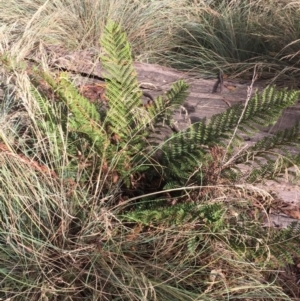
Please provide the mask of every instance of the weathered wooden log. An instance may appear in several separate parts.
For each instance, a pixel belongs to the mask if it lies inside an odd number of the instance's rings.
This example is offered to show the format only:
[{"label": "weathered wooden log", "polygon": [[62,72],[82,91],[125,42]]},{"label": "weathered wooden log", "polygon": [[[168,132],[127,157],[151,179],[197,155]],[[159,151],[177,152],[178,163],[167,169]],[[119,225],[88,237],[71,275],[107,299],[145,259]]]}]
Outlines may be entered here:
[{"label": "weathered wooden log", "polygon": [[[212,93],[216,83],[217,77],[210,79],[204,79],[194,74],[179,71],[174,69],[153,64],[135,62],[134,66],[137,72],[140,87],[155,97],[167,91],[176,80],[185,80],[190,86],[189,91],[189,95],[184,105],[189,115],[189,120],[193,123],[205,118],[209,118],[213,115],[222,112],[227,109],[229,105],[244,102],[247,96],[247,90],[251,83],[250,81],[235,79],[225,79],[222,92]],[[46,48],[48,64],[54,68],[66,70],[75,74],[74,79],[78,84],[84,82],[99,82],[103,81],[103,69],[99,61],[99,51],[87,50],[71,52],[56,46],[49,46]],[[291,126],[300,118],[300,103],[296,107],[287,109],[277,124],[271,128],[264,130],[270,133]],[[186,117],[182,112],[177,112],[174,117],[181,129],[185,128],[188,124]],[[261,90],[266,86],[266,81],[259,81],[254,84],[253,94],[256,89]],[[35,60],[40,61],[39,57],[31,57]]]}]

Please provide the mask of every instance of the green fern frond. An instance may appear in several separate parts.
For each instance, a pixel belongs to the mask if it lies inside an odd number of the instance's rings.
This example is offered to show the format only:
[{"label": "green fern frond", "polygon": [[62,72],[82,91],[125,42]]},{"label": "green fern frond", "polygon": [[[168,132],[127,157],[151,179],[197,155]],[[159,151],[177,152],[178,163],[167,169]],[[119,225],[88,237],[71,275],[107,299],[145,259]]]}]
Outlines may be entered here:
[{"label": "green fern frond", "polygon": [[107,135],[101,123],[100,115],[96,108],[96,106],[84,97],[80,95],[78,91],[74,85],[70,81],[67,73],[61,73],[58,79],[57,83],[52,79],[50,75],[44,74],[44,77],[47,81],[57,93],[61,101],[63,101],[67,108],[68,113],[72,114],[68,118],[68,122],[67,126],[71,132],[81,133],[87,136],[87,138],[91,140],[91,145],[95,145],[101,153],[106,146],[108,140]]},{"label": "green fern frond", "polygon": [[[242,104],[238,104],[233,106],[224,112],[213,116],[209,121],[204,120],[191,126],[185,131],[175,135],[164,144],[162,148],[163,152],[162,165],[171,167],[166,170],[166,177],[172,176],[172,174],[178,174],[176,166],[182,167],[185,161],[193,155],[199,161],[205,164],[209,148],[215,145],[225,145],[226,141],[233,135],[235,129],[239,124],[239,133],[242,130],[250,133],[254,133],[259,130],[257,125],[264,126],[268,126],[274,123],[281,115],[284,109],[295,104],[299,97],[299,91],[289,91],[285,89],[277,91],[274,87],[267,87],[262,94],[257,93],[249,101],[244,115],[240,118],[244,108]],[[193,164],[186,164],[185,170],[189,170],[191,175],[199,164],[196,160]],[[295,135],[295,131],[289,134],[285,133],[285,136],[291,136]],[[234,139],[240,139],[237,134]],[[176,169],[172,170],[173,166]]]},{"label": "green fern frond", "polygon": [[[185,100],[187,85],[183,82],[175,83],[167,94],[160,98],[148,109],[142,106],[141,93],[137,79],[137,75],[134,69],[130,46],[125,33],[113,22],[108,22],[104,30],[101,42],[104,53],[101,57],[101,61],[104,71],[104,76],[106,80],[106,88],[105,93],[108,100],[108,108],[102,116],[95,105],[79,94],[78,90],[69,79],[67,73],[61,73],[57,80],[49,74],[44,74],[43,78],[52,88],[64,110],[63,118],[58,121],[62,127],[65,134],[70,138],[69,145],[77,145],[74,140],[86,139],[89,146],[96,150],[101,159],[105,162],[106,170],[117,174],[128,187],[130,183],[130,177],[137,172],[144,172],[151,167],[151,157],[145,150],[152,151],[156,143],[151,144],[148,140],[150,129],[149,125],[156,126],[164,121],[169,124],[173,109],[177,108]],[[57,112],[51,113],[52,104],[47,100],[40,99],[39,104],[42,112],[46,115],[53,132],[57,131],[54,119],[58,116]]]},{"label": "green fern frond", "polygon": [[163,224],[166,225],[171,225],[173,224],[180,225],[197,220],[198,223],[202,223],[208,226],[216,231],[224,226],[224,209],[223,205],[218,203],[201,205],[192,203],[187,204],[177,204],[173,206],[169,207],[163,206],[154,206],[154,208],[146,209],[135,209],[134,211],[124,214],[123,218],[128,221],[133,221],[147,225],[151,225],[155,224],[159,225]]},{"label": "green fern frond", "polygon": [[149,108],[149,112],[152,119],[152,123],[156,126],[160,123],[165,124],[171,127],[172,120],[172,116],[173,112],[177,109],[183,104],[186,99],[188,95],[188,91],[189,86],[183,81],[179,81],[174,83],[171,88],[164,96],[160,96],[156,98],[154,102]]},{"label": "green fern frond", "polygon": [[250,123],[256,123],[265,127],[274,124],[282,114],[282,112],[285,108],[293,106],[299,98],[299,91],[295,90],[290,90],[286,89],[276,90],[275,86],[267,86],[262,93],[256,93],[254,97],[250,101],[246,109],[243,119],[243,123],[250,125]]},{"label": "green fern frond", "polygon": [[101,60],[103,67],[105,70],[104,76],[106,81],[106,96],[109,103],[109,107],[105,121],[105,126],[107,126],[111,132],[117,135],[122,139],[127,140],[144,129],[143,119],[135,119],[135,108],[142,106],[141,98],[142,94],[139,88],[139,84],[137,78],[137,74],[133,66],[130,44],[128,42],[126,35],[116,23],[109,21],[105,27],[101,42],[105,54],[101,56]]},{"label": "green fern frond", "polygon": [[[123,219],[127,222],[135,222],[150,226],[155,226],[188,225],[186,224],[196,225],[195,234],[192,232],[191,237],[187,240],[186,245],[188,251],[193,254],[200,243],[207,243],[215,241],[220,241],[245,258],[250,262],[254,262],[258,265],[266,266],[267,264],[275,267],[284,266],[289,262],[292,263],[292,255],[296,255],[300,256],[299,246],[300,228],[300,223],[293,223],[286,229],[275,229],[263,228],[259,220],[254,221],[252,215],[247,215],[248,202],[239,202],[233,204],[233,209],[242,212],[238,215],[230,215],[224,203],[204,204],[197,204],[193,203],[185,204],[177,204],[171,207],[165,206],[155,206],[149,209],[136,209],[123,215]],[[192,227],[189,231],[193,231]],[[200,227],[203,230],[199,231]]]},{"label": "green fern frond", "polygon": [[188,85],[182,81],[176,82],[165,95],[156,99],[152,105],[147,108],[142,105],[142,93],[139,88],[136,71],[134,70],[130,47],[126,35],[116,23],[112,22],[108,22],[102,35],[101,44],[105,53],[100,58],[105,71],[104,75],[106,82],[106,89],[105,93],[108,100],[108,108],[103,125],[107,132],[108,136],[111,135],[118,137],[117,146],[118,150],[123,152],[124,155],[130,163],[130,167],[127,171],[128,173],[140,170],[145,170],[146,166],[150,167],[151,158],[148,154],[153,152],[158,143],[149,140],[151,134],[155,131],[159,132],[161,127],[171,124],[171,118],[173,111],[183,103],[186,97]]}]

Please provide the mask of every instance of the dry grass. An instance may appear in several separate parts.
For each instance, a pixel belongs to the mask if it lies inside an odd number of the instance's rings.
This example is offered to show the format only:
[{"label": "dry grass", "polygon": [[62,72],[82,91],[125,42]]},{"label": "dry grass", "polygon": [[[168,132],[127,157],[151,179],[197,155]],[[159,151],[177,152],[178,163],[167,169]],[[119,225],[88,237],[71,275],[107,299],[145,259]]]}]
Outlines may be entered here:
[{"label": "dry grass", "polygon": [[[45,1],[41,0],[27,1],[13,1],[2,1],[0,16],[0,27],[4,31],[9,33],[9,37],[6,43],[9,48],[14,44],[16,50],[10,49],[10,52],[21,58],[35,51],[39,51],[40,44],[60,45],[70,49],[83,49],[90,48],[99,49],[99,41],[104,25],[108,19],[114,20],[120,24],[127,33],[130,42],[133,48],[135,56],[145,61],[156,56],[156,54],[167,49],[175,26],[178,21],[184,17],[179,11],[178,7],[183,7],[187,1],[181,0],[174,5],[174,2],[169,0],[147,2],[137,1],[127,2],[99,0],[95,1],[86,0],[66,1]],[[175,15],[177,20],[172,20]]]},{"label": "dry grass", "polygon": [[[58,45],[74,50],[92,48],[99,51],[99,41],[104,25],[108,19],[112,19],[119,23],[126,32],[132,46],[135,59],[146,62],[156,62],[170,65],[203,74],[214,74],[221,69],[233,76],[251,77],[254,66],[259,66],[258,70],[261,78],[267,78],[275,80],[282,85],[287,84],[296,86],[297,82],[294,78],[299,76],[299,24],[300,1],[287,2],[283,0],[273,1],[262,0],[248,1],[211,1],[196,1],[182,0],[176,2],[168,0],[160,1],[135,1],[127,2],[98,0],[94,1],[87,0],[81,1],[21,1],[11,0],[2,2],[2,8],[0,14],[0,36],[10,53],[21,59],[30,53],[41,52],[45,44]],[[9,33],[7,36],[1,32]]]},{"label": "dry grass", "polygon": [[289,2],[285,1],[243,1],[235,0],[226,5],[226,1],[219,1],[214,5],[198,5],[188,12],[186,21],[176,35],[172,49],[166,53],[165,61],[173,66],[208,74],[215,73],[220,69],[229,74],[240,77],[244,76],[249,80],[255,65],[259,66],[259,75],[263,78],[286,80],[291,85],[296,84],[293,77],[299,77],[299,25],[300,1]]}]

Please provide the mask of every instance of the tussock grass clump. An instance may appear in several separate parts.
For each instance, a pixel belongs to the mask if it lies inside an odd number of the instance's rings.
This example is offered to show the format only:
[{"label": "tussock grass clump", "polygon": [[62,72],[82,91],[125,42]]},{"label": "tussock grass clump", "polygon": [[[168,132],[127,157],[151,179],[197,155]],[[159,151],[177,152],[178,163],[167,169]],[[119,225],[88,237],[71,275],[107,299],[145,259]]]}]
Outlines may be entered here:
[{"label": "tussock grass clump", "polygon": [[203,0],[197,5],[194,1],[185,21],[175,36],[173,50],[166,52],[165,60],[173,66],[202,73],[215,73],[221,69],[233,75],[250,77],[255,64],[260,67],[261,76],[265,78],[273,78],[288,79],[293,85],[293,77],[299,76],[299,15],[300,1],[244,1],[240,0],[230,1],[212,1],[208,4]]}]

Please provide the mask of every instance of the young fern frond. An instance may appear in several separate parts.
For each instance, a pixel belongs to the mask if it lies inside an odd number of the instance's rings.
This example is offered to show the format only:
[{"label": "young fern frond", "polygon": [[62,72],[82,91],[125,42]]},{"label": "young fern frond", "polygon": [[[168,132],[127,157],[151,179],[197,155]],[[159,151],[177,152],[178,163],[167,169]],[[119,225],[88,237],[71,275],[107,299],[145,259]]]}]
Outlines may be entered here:
[{"label": "young fern frond", "polygon": [[71,82],[68,77],[67,73],[61,73],[58,79],[58,83],[55,83],[48,75],[47,78],[48,82],[56,92],[64,103],[71,114],[68,119],[68,127],[71,132],[81,133],[85,135],[97,149],[101,154],[104,149],[107,141],[107,135],[101,123],[100,115],[96,108],[96,106],[81,95],[79,93],[75,86]]},{"label": "young fern frond", "polygon": [[125,33],[121,30],[120,26],[113,22],[108,22],[104,30],[104,33],[101,42],[105,54],[101,56],[101,61],[105,71],[104,75],[106,82],[106,96],[109,103],[109,107],[106,118],[104,123],[105,127],[108,127],[110,132],[116,135],[127,142],[128,138],[134,136],[144,128],[143,119],[139,119],[135,118],[135,108],[142,106],[141,98],[142,94],[140,90],[136,72],[133,67],[133,63],[130,46]]},{"label": "young fern frond", "polygon": [[175,110],[179,108],[183,104],[186,99],[188,95],[188,91],[189,86],[185,82],[180,80],[172,85],[171,89],[164,95],[156,98],[154,102],[149,108],[149,113],[152,119],[152,123],[157,127],[162,127],[165,125],[172,126],[172,116]]}]

